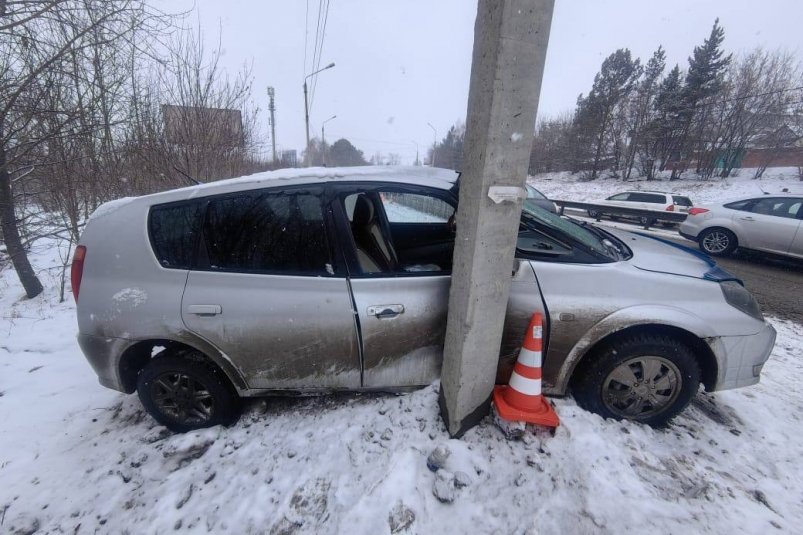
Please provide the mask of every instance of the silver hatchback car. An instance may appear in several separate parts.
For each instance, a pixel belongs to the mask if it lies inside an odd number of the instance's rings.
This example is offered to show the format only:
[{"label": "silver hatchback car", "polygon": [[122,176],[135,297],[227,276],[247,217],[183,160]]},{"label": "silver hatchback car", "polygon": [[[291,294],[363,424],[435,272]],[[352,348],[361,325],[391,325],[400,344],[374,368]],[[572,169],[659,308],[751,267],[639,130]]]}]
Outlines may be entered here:
[{"label": "silver hatchback car", "polygon": [[679,233],[688,239],[697,241],[701,250],[713,256],[726,256],[740,248],[803,259],[803,194],[782,193],[741,199],[723,203],[700,206],[691,209],[687,218],[679,227]]},{"label": "silver hatchback car", "polygon": [[[89,221],[77,249],[72,275],[77,307],[80,345],[103,385],[127,393],[137,391],[143,404],[156,420],[177,432],[235,421],[240,398],[268,394],[306,394],[339,390],[398,391],[429,384],[439,377],[445,330],[459,183],[454,172],[421,167],[369,168],[281,170],[102,205]],[[512,260],[512,286],[499,358],[497,382],[507,382],[531,314],[539,310],[546,319],[543,382],[546,394],[563,395],[571,390],[581,406],[605,416],[662,425],[686,406],[702,382],[709,391],[755,384],[774,344],[775,334],[742,284],[698,252],[638,234],[609,231],[558,216],[524,200],[516,257]]]}]

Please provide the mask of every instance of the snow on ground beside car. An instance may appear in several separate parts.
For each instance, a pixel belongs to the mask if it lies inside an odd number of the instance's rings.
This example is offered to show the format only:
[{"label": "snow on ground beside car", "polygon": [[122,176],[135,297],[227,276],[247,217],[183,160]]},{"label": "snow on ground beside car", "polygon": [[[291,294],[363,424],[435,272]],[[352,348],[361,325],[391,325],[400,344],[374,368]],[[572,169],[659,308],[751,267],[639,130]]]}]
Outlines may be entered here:
[{"label": "snow on ground beside car", "polygon": [[529,177],[528,182],[538,189],[550,199],[569,200],[581,202],[590,202],[607,198],[615,193],[632,190],[650,190],[674,193],[689,196],[695,205],[719,202],[742,197],[762,195],[762,190],[771,193],[780,193],[784,188],[788,188],[790,192],[803,194],[803,183],[799,180],[797,167],[767,169],[763,177],[757,180],[752,180],[755,169],[740,169],[738,176],[724,179],[697,180],[691,177],[673,181],[667,179],[650,181],[637,179],[627,181],[611,178],[601,178],[591,181],[582,181],[580,173],[572,174],[568,172],[544,173]]},{"label": "snow on ground beside car", "polygon": [[[602,419],[578,408],[571,398],[555,400],[562,423],[554,437],[529,434],[521,441],[507,441],[487,419],[459,440],[450,440],[437,414],[437,384],[406,395],[341,395],[319,398],[255,400],[248,403],[241,421],[230,428],[216,428],[180,435],[171,434],[145,414],[137,398],[102,388],[75,342],[76,325],[73,302],[56,303],[60,259],[55,246],[41,243],[32,258],[48,291],[28,301],[9,266],[0,275],[0,533],[163,533],[174,530],[196,533],[543,533],[758,533],[797,530],[803,517],[803,469],[799,466],[803,453],[803,404],[798,389],[803,377],[803,326],[775,319],[779,342],[757,387],[699,396],[666,431]],[[437,477],[427,467],[427,458],[438,445],[451,451],[438,477],[440,498],[453,497],[453,503],[443,503],[432,493]]]}]

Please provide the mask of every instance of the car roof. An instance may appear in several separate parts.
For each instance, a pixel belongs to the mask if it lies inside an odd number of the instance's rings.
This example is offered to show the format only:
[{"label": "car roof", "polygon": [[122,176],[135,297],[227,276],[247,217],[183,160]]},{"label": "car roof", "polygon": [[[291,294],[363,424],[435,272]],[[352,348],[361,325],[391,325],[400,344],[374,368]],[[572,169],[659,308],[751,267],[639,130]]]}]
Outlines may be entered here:
[{"label": "car roof", "polygon": [[341,182],[385,182],[423,186],[445,190],[454,188],[459,175],[452,170],[420,166],[362,166],[358,167],[331,167],[292,168],[258,173],[246,176],[216,181],[157,193],[141,197],[148,204],[154,204],[211,195],[271,187],[327,183],[336,181]]},{"label": "car roof", "polygon": [[653,193],[667,195],[681,195],[679,194],[673,194],[671,193],[652,190],[628,190],[620,193]]},{"label": "car roof", "polygon": [[803,198],[803,192],[798,193],[790,192],[776,193],[768,192],[766,193],[761,193],[749,195],[743,195],[726,199],[720,202],[719,204],[727,204],[735,202],[750,200],[755,200],[765,198]]}]

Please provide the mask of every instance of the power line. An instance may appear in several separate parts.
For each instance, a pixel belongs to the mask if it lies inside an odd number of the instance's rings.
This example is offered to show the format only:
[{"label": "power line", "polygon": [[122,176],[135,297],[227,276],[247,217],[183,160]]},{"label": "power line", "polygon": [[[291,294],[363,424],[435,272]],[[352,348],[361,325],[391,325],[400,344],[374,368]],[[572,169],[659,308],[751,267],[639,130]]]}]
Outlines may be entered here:
[{"label": "power line", "polygon": [[305,5],[306,3],[305,16],[305,40],[304,53],[303,74],[306,75],[307,69],[307,56],[309,28],[308,18],[309,10],[309,0],[306,0]]},{"label": "power line", "polygon": [[[318,53],[318,58],[316,67],[316,70],[320,68],[320,64],[322,59],[322,53],[328,19],[329,8],[330,4],[330,0],[325,0],[326,3],[325,12],[323,19],[323,23]],[[311,95],[310,104],[310,108],[312,106],[316,92],[317,86],[317,76],[313,81],[313,85]]]},{"label": "power line", "polygon": [[316,27],[315,38],[313,46],[312,62],[311,63],[309,72],[311,73],[316,70],[316,62],[318,46],[320,31],[322,4],[323,0],[319,0],[319,6]]}]

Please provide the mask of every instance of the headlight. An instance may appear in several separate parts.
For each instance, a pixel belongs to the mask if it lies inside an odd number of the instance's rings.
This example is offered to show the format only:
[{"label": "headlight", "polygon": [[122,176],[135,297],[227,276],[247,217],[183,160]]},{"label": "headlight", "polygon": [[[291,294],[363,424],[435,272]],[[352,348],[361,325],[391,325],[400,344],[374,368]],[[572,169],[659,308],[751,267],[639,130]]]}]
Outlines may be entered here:
[{"label": "headlight", "polygon": [[749,291],[736,281],[724,281],[719,284],[727,303],[739,310],[752,317],[763,321],[763,316],[760,310],[758,303]]}]

